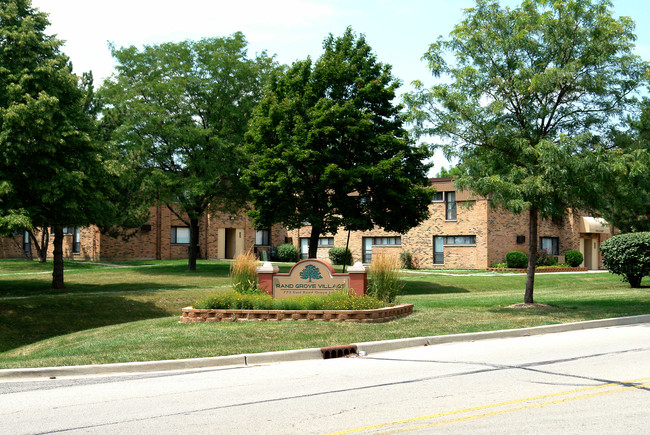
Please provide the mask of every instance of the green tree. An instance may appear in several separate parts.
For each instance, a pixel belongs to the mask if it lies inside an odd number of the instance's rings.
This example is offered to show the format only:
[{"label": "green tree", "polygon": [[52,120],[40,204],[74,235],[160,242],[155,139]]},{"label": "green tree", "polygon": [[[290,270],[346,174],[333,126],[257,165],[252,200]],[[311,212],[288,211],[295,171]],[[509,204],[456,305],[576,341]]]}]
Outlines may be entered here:
[{"label": "green tree", "polygon": [[146,46],[141,51],[134,46],[118,49],[112,47],[112,54],[118,63],[117,74],[105,83],[101,92],[104,102],[109,106],[104,110],[116,127],[113,136],[115,143],[125,161],[137,162],[138,172],[145,172],[156,191],[157,199],[166,204],[173,214],[190,228],[188,270],[196,270],[196,263],[200,220],[206,212],[217,210],[235,212],[245,205],[246,191],[241,181],[241,173],[247,162],[241,146],[250,116],[261,95],[266,75],[276,64],[264,52],[253,59],[247,57],[247,43],[243,34],[238,32],[229,37]]},{"label": "green tree", "polygon": [[[601,144],[609,129],[621,122],[635,100],[635,92],[644,80],[648,66],[633,54],[634,24],[629,17],[612,18],[610,1],[570,0],[559,2],[548,0],[526,0],[514,9],[500,7],[496,0],[478,0],[475,7],[466,10],[464,19],[455,27],[448,40],[441,38],[431,45],[425,57],[433,74],[447,80],[428,89],[418,82],[418,89],[407,97],[417,131],[451,139],[444,149],[449,157],[459,157],[462,176],[455,182],[459,188],[468,188],[491,199],[492,204],[516,213],[527,211],[529,218],[529,245],[527,278],[524,303],[533,303],[534,272],[538,241],[538,217],[561,217],[570,209],[590,209],[603,193],[603,174],[608,174],[607,151]],[[455,55],[455,63],[446,63],[445,52]]]},{"label": "green tree", "polygon": [[52,288],[64,288],[62,241],[64,226],[83,226],[105,219],[107,210],[104,198],[108,178],[102,163],[103,149],[100,143],[94,141],[95,123],[88,109],[91,80],[80,80],[74,75],[68,57],[59,51],[62,42],[43,33],[49,23],[46,15],[32,8],[30,0],[0,0],[0,225],[4,232],[52,228],[54,251]]},{"label": "green tree", "polygon": [[623,232],[650,232],[650,166],[650,100],[644,98],[641,115],[637,118],[631,119],[627,129],[613,132],[612,136],[613,154],[611,166],[613,178],[603,190],[602,203],[599,207],[602,216],[610,223]]},{"label": "green tree", "polygon": [[405,232],[427,217],[432,194],[428,186],[427,171],[430,165],[423,163],[430,154],[426,147],[415,147],[404,128],[399,106],[391,104],[399,83],[393,76],[390,65],[379,63],[363,35],[357,37],[349,27],[342,37],[335,38],[331,35],[324,40],[324,52],[315,63],[308,59],[296,62],[285,72],[273,78],[268,91],[254,113],[247,140],[252,162],[245,174],[250,189],[254,209],[251,213],[257,225],[267,227],[279,222],[291,229],[301,227],[308,221],[311,226],[309,257],[315,258],[319,234],[334,233],[342,226],[349,230],[368,230],[377,225],[390,231]]},{"label": "green tree", "polygon": [[447,170],[446,167],[441,167],[441,168],[436,176],[437,177],[447,177],[456,178],[461,177],[462,173],[459,167],[451,167]]}]

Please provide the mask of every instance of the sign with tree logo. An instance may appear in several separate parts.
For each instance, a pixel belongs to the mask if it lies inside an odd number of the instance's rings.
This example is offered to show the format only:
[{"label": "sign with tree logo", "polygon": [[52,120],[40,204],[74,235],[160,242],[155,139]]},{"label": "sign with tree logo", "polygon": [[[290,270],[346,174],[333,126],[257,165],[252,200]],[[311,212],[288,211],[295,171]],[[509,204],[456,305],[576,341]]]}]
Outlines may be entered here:
[{"label": "sign with tree logo", "polygon": [[348,274],[336,274],[331,265],[320,260],[310,259],[298,262],[291,270],[288,274],[278,274],[273,277],[273,296],[277,298],[308,294],[326,294],[345,289],[350,287]]}]

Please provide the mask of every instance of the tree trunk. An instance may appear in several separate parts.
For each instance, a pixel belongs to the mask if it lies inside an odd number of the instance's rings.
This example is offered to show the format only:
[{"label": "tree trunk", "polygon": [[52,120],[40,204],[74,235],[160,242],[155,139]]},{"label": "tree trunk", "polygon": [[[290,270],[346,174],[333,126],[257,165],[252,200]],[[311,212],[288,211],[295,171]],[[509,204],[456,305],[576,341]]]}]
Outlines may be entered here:
[{"label": "tree trunk", "polygon": [[533,295],[534,287],[535,271],[537,256],[538,222],[538,210],[536,207],[532,207],[529,211],[529,242],[528,263],[524,303],[529,304],[534,303]]},{"label": "tree trunk", "polygon": [[309,242],[309,251],[308,257],[311,258],[316,258],[317,256],[317,252],[320,233],[320,229],[312,225],[312,227]]},{"label": "tree trunk", "polygon": [[47,253],[49,245],[49,231],[47,226],[42,227],[41,238],[41,248],[39,252],[38,253],[39,260],[38,261],[42,263],[45,263],[47,258]]},{"label": "tree trunk", "polygon": [[190,242],[188,260],[188,271],[196,271],[196,265],[198,249],[199,239],[199,220],[195,218],[190,218]]},{"label": "tree trunk", "polygon": [[[18,248],[23,254],[26,260],[32,260],[31,252],[31,248],[29,252],[25,251],[24,246],[20,241],[16,239],[16,235],[15,234],[12,238],[12,239]],[[24,240],[24,234],[22,234],[20,240]]]},{"label": "tree trunk", "polygon": [[43,226],[41,233],[40,244],[30,229],[29,236],[36,250],[39,263],[45,263],[47,258],[47,253],[49,245],[49,231],[47,226]]},{"label": "tree trunk", "polygon": [[64,237],[63,232],[63,228],[59,226],[53,228],[54,235],[53,246],[53,272],[52,289],[65,289],[64,280],[63,250],[62,246]]}]

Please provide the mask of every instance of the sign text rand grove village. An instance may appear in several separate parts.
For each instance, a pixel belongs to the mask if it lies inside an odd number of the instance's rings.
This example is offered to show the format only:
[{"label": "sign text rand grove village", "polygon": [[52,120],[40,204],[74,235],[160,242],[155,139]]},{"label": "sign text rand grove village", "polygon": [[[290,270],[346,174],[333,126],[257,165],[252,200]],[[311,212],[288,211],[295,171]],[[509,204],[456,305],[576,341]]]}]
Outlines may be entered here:
[{"label": "sign text rand grove village", "polygon": [[277,298],[309,294],[326,294],[342,290],[350,287],[349,276],[339,276],[333,275],[327,264],[317,260],[306,260],[300,262],[286,275],[275,275],[273,278],[273,296]]}]

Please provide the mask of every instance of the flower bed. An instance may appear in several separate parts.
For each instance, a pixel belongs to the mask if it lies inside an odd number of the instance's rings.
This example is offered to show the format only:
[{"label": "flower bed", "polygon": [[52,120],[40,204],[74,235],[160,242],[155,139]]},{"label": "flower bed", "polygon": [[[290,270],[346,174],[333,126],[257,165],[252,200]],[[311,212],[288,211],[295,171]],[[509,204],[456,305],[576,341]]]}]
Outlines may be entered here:
[{"label": "flower bed", "polygon": [[235,309],[195,309],[191,307],[183,308],[180,323],[252,321],[289,321],[293,320],[302,321],[308,320],[319,321],[346,322],[378,323],[385,322],[410,315],[413,311],[413,304],[404,304],[384,308],[364,310],[257,310]]}]

